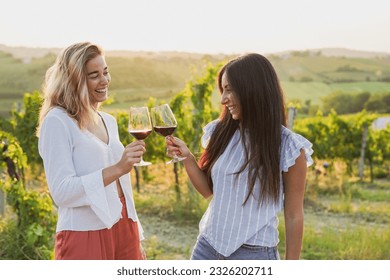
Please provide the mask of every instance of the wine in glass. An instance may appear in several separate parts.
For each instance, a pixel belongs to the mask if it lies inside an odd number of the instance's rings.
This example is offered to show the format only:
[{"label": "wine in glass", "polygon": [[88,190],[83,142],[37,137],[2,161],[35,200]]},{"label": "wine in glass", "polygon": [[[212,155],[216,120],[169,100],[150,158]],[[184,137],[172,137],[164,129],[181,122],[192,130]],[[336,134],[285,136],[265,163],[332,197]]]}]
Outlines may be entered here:
[{"label": "wine in glass", "polygon": [[[168,104],[164,104],[159,106],[151,108],[151,114],[154,131],[160,135],[165,137],[167,136],[171,136],[175,130],[177,126],[177,122],[175,117],[171,109]],[[168,161],[167,164],[178,162],[184,160],[185,158],[177,156],[174,152],[172,160]]]},{"label": "wine in glass", "polygon": [[[128,128],[129,133],[138,140],[143,140],[147,138],[152,131],[152,127],[149,112],[147,107],[130,107],[129,121]],[[151,164],[151,162],[146,162],[144,161],[142,155],[141,157],[141,161],[138,163],[134,164],[134,166],[146,166]]]}]

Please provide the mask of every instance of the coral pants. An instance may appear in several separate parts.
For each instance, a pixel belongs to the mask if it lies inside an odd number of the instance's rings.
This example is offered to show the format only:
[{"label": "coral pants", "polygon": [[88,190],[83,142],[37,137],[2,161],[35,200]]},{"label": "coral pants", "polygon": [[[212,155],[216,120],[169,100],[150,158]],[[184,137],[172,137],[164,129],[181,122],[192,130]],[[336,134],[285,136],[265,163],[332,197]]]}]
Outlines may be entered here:
[{"label": "coral pants", "polygon": [[112,228],[92,231],[70,231],[66,230],[57,233],[55,241],[55,259],[58,260],[138,260],[142,258],[138,228],[137,223],[128,218],[127,214],[126,205],[124,197],[121,197],[121,201],[123,205],[122,212],[122,217]]}]

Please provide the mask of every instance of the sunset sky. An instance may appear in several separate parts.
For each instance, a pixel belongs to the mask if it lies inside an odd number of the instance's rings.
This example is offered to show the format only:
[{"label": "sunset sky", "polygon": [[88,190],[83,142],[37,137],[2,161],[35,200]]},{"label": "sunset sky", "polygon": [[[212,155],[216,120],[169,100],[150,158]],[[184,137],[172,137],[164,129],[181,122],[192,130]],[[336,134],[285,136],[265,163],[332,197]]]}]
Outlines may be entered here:
[{"label": "sunset sky", "polygon": [[179,51],[206,53],[232,53],[253,51],[258,52],[276,52],[288,50],[302,50],[315,48],[334,47],[371,51],[390,52],[390,0],[236,0],[92,0],[9,0],[1,5],[0,30],[0,44],[11,46],[50,47],[63,47],[79,41],[91,41],[99,44],[108,50]]}]

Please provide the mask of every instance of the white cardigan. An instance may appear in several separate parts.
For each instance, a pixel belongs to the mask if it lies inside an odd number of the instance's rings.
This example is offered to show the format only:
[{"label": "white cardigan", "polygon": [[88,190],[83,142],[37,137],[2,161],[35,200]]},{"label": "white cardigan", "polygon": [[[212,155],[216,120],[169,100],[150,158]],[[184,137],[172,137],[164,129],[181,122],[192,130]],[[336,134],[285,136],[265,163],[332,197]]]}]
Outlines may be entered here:
[{"label": "white cardigan", "polygon": [[[58,208],[57,232],[64,230],[85,231],[111,228],[121,217],[122,205],[119,198],[115,181],[104,188],[102,169],[117,163],[121,158],[124,148],[119,138],[117,123],[114,117],[104,112],[99,112],[107,128],[109,139],[108,145],[87,130],[80,130],[75,120],[68,116],[65,110],[56,106],[46,115],[40,130],[38,149],[43,161],[48,184],[51,195]],[[128,217],[134,221],[138,221],[140,236],[143,240],[143,231],[138,219],[134,204],[130,175],[126,174],[119,178],[126,202]]]}]

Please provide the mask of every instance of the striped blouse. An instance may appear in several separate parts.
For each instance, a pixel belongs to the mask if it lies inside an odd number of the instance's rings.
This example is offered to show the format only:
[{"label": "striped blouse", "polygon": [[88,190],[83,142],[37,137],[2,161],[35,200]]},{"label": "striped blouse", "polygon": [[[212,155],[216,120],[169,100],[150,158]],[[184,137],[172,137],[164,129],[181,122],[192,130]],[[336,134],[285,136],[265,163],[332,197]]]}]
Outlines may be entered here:
[{"label": "striped blouse", "polygon": [[[237,130],[224,152],[215,163],[211,171],[213,183],[213,197],[199,224],[199,232],[210,244],[215,250],[226,257],[230,256],[234,252],[243,244],[273,247],[279,243],[278,232],[278,213],[283,207],[283,184],[281,176],[281,194],[277,203],[264,203],[259,206],[258,199],[261,186],[257,180],[254,191],[244,206],[243,204],[248,193],[247,168],[237,176],[233,173],[239,171],[245,160],[245,153],[243,145],[240,139],[240,131]],[[313,152],[311,143],[303,137],[282,126],[281,158],[280,163],[281,171],[285,172],[294,164],[296,159],[300,154],[300,150],[304,149],[308,167],[313,163],[311,156]],[[202,147],[206,147],[218,121],[214,120],[203,128],[204,134],[202,138]]]}]

